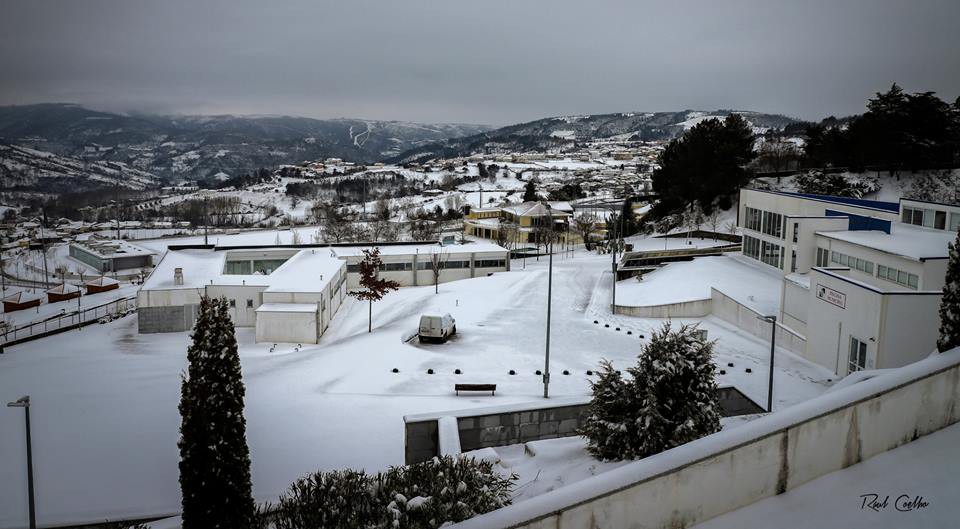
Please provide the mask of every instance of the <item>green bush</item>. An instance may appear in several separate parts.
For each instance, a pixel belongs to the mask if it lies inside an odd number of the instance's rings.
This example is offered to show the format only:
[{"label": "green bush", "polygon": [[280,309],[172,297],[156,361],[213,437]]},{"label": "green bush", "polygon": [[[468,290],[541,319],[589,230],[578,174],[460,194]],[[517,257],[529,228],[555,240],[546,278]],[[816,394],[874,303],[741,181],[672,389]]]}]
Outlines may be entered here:
[{"label": "green bush", "polygon": [[494,510],[510,503],[509,494],[516,476],[503,477],[493,467],[492,463],[471,458],[445,456],[414,465],[394,467],[374,475],[352,470],[315,473],[297,480],[279,500],[272,517],[275,529],[402,528],[436,528],[448,522],[459,522],[476,515]]}]

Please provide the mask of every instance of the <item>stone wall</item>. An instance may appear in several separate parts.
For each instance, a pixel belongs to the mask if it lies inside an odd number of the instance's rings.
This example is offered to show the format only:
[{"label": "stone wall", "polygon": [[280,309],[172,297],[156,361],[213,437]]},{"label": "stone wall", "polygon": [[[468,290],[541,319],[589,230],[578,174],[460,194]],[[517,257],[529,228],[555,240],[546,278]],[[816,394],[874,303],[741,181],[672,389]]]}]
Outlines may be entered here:
[{"label": "stone wall", "polygon": [[[590,398],[585,396],[580,398],[554,399],[548,404],[538,402],[479,409],[448,412],[432,415],[404,417],[406,428],[405,461],[410,464],[427,460],[443,453],[444,440],[442,436],[452,433],[441,431],[437,423],[446,418],[456,418],[459,443],[448,443],[464,452],[487,447],[503,446],[545,439],[574,436],[584,418]],[[734,387],[718,387],[718,397],[722,415],[726,417],[764,412],[762,408]]]}]

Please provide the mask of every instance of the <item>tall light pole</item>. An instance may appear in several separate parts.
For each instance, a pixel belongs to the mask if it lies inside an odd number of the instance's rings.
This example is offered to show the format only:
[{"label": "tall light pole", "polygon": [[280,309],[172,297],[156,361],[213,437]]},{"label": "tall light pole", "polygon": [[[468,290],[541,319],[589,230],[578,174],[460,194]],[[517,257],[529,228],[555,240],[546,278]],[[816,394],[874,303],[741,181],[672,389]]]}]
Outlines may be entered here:
[{"label": "tall light pole", "polygon": [[544,398],[549,398],[548,388],[550,377],[549,365],[550,349],[550,337],[552,294],[552,274],[553,224],[552,211],[549,203],[545,204],[548,214],[550,225],[550,231],[548,232],[549,250],[548,279],[548,291],[547,308],[546,325],[545,358],[545,365],[543,377],[544,391]]},{"label": "tall light pole", "polygon": [[30,396],[24,396],[16,401],[7,404],[8,407],[24,408],[25,412],[26,439],[27,451],[28,484],[29,529],[36,529],[36,521],[34,491],[32,455],[31,430],[30,421]]},{"label": "tall light pole", "polygon": [[770,352],[769,371],[768,388],[767,411],[772,413],[773,382],[774,378],[774,362],[775,342],[777,317],[772,315],[766,316],[757,316],[760,320],[771,323],[771,335]]}]

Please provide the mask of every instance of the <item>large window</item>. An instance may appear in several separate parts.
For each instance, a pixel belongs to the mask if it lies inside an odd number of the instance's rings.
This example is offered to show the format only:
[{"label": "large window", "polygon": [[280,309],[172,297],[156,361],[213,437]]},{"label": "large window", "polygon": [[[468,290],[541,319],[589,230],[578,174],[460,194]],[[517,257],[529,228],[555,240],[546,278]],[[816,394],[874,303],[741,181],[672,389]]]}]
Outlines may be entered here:
[{"label": "large window", "polygon": [[950,216],[949,230],[953,232],[960,231],[960,213],[951,213]]},{"label": "large window", "polygon": [[851,373],[866,369],[867,344],[855,337],[851,337],[848,364],[848,373]]},{"label": "large window", "polygon": [[486,260],[476,260],[476,268],[501,268],[505,267],[505,260],[501,259],[490,259]]},{"label": "large window", "polygon": [[760,256],[760,240],[750,236],[744,235],[743,238],[743,243],[742,250],[744,255],[759,260]]},{"label": "large window", "polygon": [[412,262],[402,262],[400,263],[384,263],[381,267],[381,271],[389,272],[406,271],[412,270]]},{"label": "large window", "polygon": [[762,241],[760,260],[766,264],[783,269],[783,264],[784,254],[782,246],[764,241]]},{"label": "large window", "polygon": [[757,209],[749,207],[746,207],[745,214],[745,228],[755,231],[761,231],[761,211]]},{"label": "large window", "polygon": [[877,268],[877,277],[883,279],[893,282],[912,289],[918,289],[918,275],[910,273],[890,267],[879,265]]},{"label": "large window", "polygon": [[816,266],[821,267],[827,266],[829,263],[829,250],[817,247]]},{"label": "large window", "polygon": [[947,228],[947,212],[937,210],[906,207],[902,207],[902,222],[915,225],[929,227],[942,230]]},{"label": "large window", "polygon": [[761,231],[765,234],[780,238],[784,238],[784,219],[783,215],[776,213],[764,211],[762,213],[762,227]]},{"label": "large window", "polygon": [[831,261],[842,266],[846,266],[858,270],[867,274],[873,275],[874,267],[874,263],[857,257],[847,255],[840,252],[833,251],[831,254]]}]

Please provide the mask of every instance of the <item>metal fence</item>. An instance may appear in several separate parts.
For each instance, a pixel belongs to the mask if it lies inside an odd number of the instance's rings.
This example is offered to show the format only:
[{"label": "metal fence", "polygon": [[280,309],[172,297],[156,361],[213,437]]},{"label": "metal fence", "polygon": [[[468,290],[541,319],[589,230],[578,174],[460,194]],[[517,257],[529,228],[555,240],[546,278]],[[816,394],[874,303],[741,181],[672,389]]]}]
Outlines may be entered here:
[{"label": "metal fence", "polygon": [[122,298],[106,303],[52,316],[44,320],[6,329],[0,329],[2,336],[1,346],[11,345],[24,342],[76,328],[80,326],[91,324],[103,319],[110,319],[126,315],[137,309],[137,297]]}]

